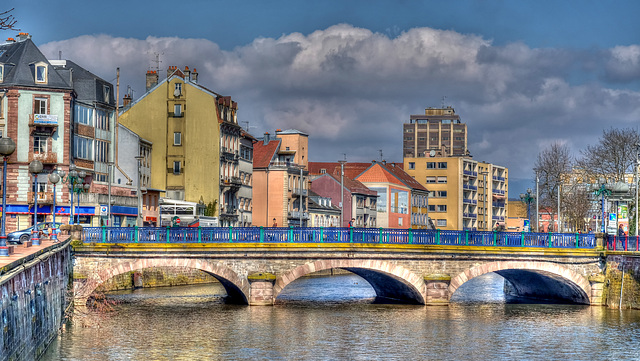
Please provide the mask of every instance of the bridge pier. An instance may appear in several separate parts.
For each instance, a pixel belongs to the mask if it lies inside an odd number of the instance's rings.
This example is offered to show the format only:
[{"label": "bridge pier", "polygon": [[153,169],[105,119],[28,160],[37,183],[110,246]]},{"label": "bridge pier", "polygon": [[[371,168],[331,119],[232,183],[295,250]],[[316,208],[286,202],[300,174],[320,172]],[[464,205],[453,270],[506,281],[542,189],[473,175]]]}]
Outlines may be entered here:
[{"label": "bridge pier", "polygon": [[605,276],[601,274],[596,274],[598,275],[593,275],[588,278],[591,288],[591,305],[596,306],[602,306],[604,305],[603,301],[603,297],[605,280]]},{"label": "bridge pier", "polygon": [[274,303],[274,285],[276,278],[275,274],[267,273],[254,273],[247,276],[250,285],[249,304],[251,306],[272,306]]},{"label": "bridge pier", "polygon": [[449,305],[449,293],[448,289],[451,281],[451,276],[446,274],[432,274],[424,276],[424,280],[426,287],[426,302],[425,302],[427,306],[445,306]]}]

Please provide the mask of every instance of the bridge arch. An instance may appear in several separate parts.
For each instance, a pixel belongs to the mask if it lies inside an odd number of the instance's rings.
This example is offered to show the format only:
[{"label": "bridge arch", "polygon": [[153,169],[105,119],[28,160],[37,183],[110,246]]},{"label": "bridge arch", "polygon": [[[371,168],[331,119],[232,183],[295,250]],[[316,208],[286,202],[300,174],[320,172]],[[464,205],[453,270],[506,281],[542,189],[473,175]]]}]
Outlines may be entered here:
[{"label": "bridge arch", "polygon": [[449,299],[459,287],[466,282],[474,278],[487,273],[494,272],[500,275],[512,284],[516,293],[523,297],[557,301],[566,303],[591,304],[591,287],[589,281],[581,275],[557,263],[534,261],[497,261],[475,266],[465,271],[452,278],[448,290]]},{"label": "bridge arch", "polygon": [[188,258],[142,258],[133,260],[117,263],[94,274],[92,278],[84,280],[83,282],[74,281],[74,297],[82,303],[86,301],[96,289],[100,285],[106,281],[120,274],[142,269],[158,267],[183,267],[197,269],[205,272],[216,278],[224,287],[231,302],[243,304],[248,304],[249,286],[245,279],[243,280],[231,269],[222,264],[209,262],[205,260]]},{"label": "bridge arch", "polygon": [[335,268],[341,268],[353,273],[365,279],[374,289],[378,298],[390,301],[400,301],[404,303],[425,304],[426,300],[426,286],[423,278],[404,267],[380,260],[336,259],[334,260],[322,260],[309,263],[296,267],[277,278],[273,288],[274,300],[288,284],[301,277],[315,272]]}]

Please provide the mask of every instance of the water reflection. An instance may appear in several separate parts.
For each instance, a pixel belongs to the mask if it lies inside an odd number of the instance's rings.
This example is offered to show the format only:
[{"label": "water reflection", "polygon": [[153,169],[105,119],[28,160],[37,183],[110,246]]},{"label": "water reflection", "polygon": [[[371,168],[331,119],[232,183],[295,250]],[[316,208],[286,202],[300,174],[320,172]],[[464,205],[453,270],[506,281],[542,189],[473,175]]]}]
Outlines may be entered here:
[{"label": "water reflection", "polygon": [[[95,316],[98,327],[70,326],[55,342],[44,360],[335,360],[431,360],[435,359],[458,360],[544,360],[639,359],[640,355],[634,346],[640,341],[640,313],[636,311],[620,311],[586,306],[511,304],[502,301],[502,281],[497,278],[486,284],[459,288],[456,294],[456,301],[449,306],[437,307],[371,304],[375,294],[368,284],[355,275],[301,279],[288,285],[274,307],[255,307],[224,304],[225,289],[219,284],[141,290],[115,293],[112,297],[122,302],[106,317]],[[482,288],[488,286],[493,290],[488,292]]]}]

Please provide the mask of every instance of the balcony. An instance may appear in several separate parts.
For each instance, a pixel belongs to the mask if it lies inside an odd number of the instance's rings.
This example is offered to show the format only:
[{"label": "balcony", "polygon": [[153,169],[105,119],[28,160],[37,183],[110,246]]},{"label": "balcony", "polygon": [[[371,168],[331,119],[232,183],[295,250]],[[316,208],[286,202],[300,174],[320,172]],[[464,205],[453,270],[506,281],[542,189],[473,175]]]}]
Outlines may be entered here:
[{"label": "balcony", "polygon": [[504,218],[506,217],[502,216],[494,216],[496,215],[492,216],[492,219],[495,220],[500,221],[504,221]]},{"label": "balcony", "polygon": [[233,152],[230,148],[222,147],[221,148],[220,157],[221,161],[223,161],[237,163],[239,159],[239,155],[237,151]]},{"label": "balcony", "polygon": [[238,208],[234,206],[229,206],[227,205],[220,208],[220,214],[221,218],[228,218],[226,219],[233,218],[237,218],[237,212]]},{"label": "balcony", "polygon": [[292,211],[288,212],[288,218],[293,219],[299,219],[302,214],[302,219],[309,219],[309,216],[307,212],[302,212],[302,213],[298,211]]},{"label": "balcony", "polygon": [[492,192],[495,194],[499,195],[503,195],[503,196],[505,195],[505,191],[503,190],[496,189],[492,189]]},{"label": "balcony", "polygon": [[477,204],[477,200],[470,199],[466,198],[463,198],[463,203],[467,204],[471,204],[475,205]]},{"label": "balcony", "polygon": [[307,196],[308,194],[308,193],[307,189],[293,188],[292,190],[292,194],[294,195],[298,195],[298,196],[302,195],[303,196]]},{"label": "balcony", "polygon": [[28,156],[28,161],[30,162],[34,160],[38,160],[44,164],[56,164],[58,163],[57,158],[57,154],[55,153],[30,153]]},{"label": "balcony", "polygon": [[475,191],[477,191],[477,186],[475,186],[468,184],[463,184],[463,189]]},{"label": "balcony", "polygon": [[495,181],[500,181],[504,182],[505,181],[505,177],[497,176],[492,176],[492,179]]},{"label": "balcony", "polygon": [[505,207],[505,203],[503,202],[493,202],[492,205],[494,207],[504,208]]},{"label": "balcony", "polygon": [[[38,197],[38,204],[52,204],[53,202],[54,197],[53,192],[39,192],[37,193]],[[29,191],[27,195],[29,204],[34,204],[34,193],[33,191]]]},{"label": "balcony", "polygon": [[49,114],[29,114],[29,126],[32,134],[49,135],[53,133],[57,130],[58,124],[58,116]]},{"label": "balcony", "polygon": [[222,178],[220,182],[221,186],[225,187],[229,187],[236,190],[239,189],[242,184],[241,179],[238,177],[224,177],[226,178]]},{"label": "balcony", "polygon": [[464,212],[463,215],[464,218],[470,218],[475,219],[477,218],[477,214],[473,213],[468,213]]},{"label": "balcony", "polygon": [[173,112],[168,112],[168,116],[174,118],[180,118],[185,117],[185,111],[181,111],[183,112],[177,112],[179,113]]}]

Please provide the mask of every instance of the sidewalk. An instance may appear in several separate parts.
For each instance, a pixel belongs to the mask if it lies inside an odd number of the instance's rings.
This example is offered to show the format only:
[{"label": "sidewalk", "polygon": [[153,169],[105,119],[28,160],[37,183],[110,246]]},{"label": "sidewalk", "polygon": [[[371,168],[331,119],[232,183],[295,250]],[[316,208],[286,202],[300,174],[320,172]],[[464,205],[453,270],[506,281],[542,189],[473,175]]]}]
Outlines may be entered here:
[{"label": "sidewalk", "polygon": [[37,253],[44,250],[49,247],[58,244],[65,242],[70,236],[68,235],[59,235],[57,244],[48,239],[41,239],[41,245],[37,246],[30,246],[28,247],[24,244],[21,245],[15,244],[13,250],[15,251],[7,257],[0,257],[0,275],[4,273],[14,266],[10,266],[9,268],[5,269],[4,268],[12,263],[21,264],[20,260],[27,258],[31,258],[29,256]]}]

